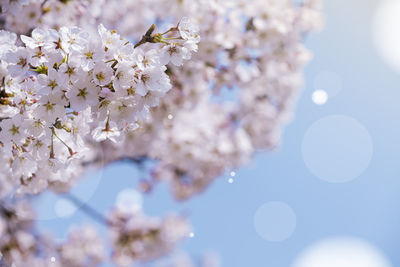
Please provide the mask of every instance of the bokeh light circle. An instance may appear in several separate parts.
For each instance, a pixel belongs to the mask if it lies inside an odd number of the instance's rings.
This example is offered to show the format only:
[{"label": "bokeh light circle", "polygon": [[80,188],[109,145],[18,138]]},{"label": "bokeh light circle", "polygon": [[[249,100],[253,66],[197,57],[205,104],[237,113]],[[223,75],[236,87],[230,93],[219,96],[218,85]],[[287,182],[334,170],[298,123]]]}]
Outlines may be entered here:
[{"label": "bokeh light circle", "polygon": [[118,208],[120,210],[127,213],[134,213],[140,211],[142,208],[143,202],[143,198],[141,193],[134,189],[125,189],[118,193],[116,201],[116,205]]},{"label": "bokeh light circle", "polygon": [[383,0],[385,1],[380,1],[376,9],[372,28],[373,39],[378,52],[384,61],[393,69],[398,72],[400,72],[400,34],[398,33],[400,26],[400,0]]},{"label": "bokeh light circle", "polygon": [[281,202],[268,202],[259,207],[256,212],[254,218],[254,226],[257,233],[264,239],[268,241],[275,242],[279,242],[283,241],[287,239],[292,235],[295,230],[296,226],[296,216],[292,208],[285,203]]},{"label": "bokeh light circle", "polygon": [[77,210],[77,208],[74,204],[67,200],[63,199],[60,199],[55,202],[54,209],[55,214],[59,217],[69,217],[73,215]]},{"label": "bokeh light circle", "polygon": [[380,250],[368,242],[358,238],[350,237],[330,237],[317,242],[313,244],[300,253],[291,266],[292,267],[393,267],[390,262],[383,254]]},{"label": "bokeh light circle", "polygon": [[322,90],[317,90],[313,92],[312,97],[312,101],[317,105],[325,105],[328,100],[328,95],[326,91]]},{"label": "bokeh light circle", "polygon": [[303,159],[308,169],[317,177],[327,182],[338,183],[348,182],[360,176],[366,169],[369,165],[373,155],[373,141],[367,129],[360,123],[356,120],[350,117],[341,115],[331,115],[317,121],[307,130],[302,143],[302,153]]}]

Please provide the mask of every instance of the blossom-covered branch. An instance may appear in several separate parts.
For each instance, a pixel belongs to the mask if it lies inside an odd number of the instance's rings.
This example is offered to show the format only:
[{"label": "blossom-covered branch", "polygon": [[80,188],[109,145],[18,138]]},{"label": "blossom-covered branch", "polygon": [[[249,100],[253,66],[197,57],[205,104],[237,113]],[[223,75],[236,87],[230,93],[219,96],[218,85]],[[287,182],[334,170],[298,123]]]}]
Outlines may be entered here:
[{"label": "blossom-covered branch", "polygon": [[[5,28],[0,33],[0,160],[0,197],[36,194],[48,189],[58,192],[67,192],[77,178],[90,168],[100,168],[118,160],[127,159],[135,163],[151,160],[153,164],[146,180],[142,180],[139,185],[143,192],[149,192],[159,182],[169,182],[174,198],[183,201],[205,190],[215,179],[248,163],[257,151],[270,150],[279,145],[283,128],[290,121],[302,83],[302,68],[312,57],[303,44],[303,36],[322,27],[321,6],[320,0],[304,0],[299,5],[290,0],[239,0],[235,1],[215,0],[196,1],[166,0],[12,0],[2,0],[1,5],[0,23]],[[186,236],[189,226],[182,217],[171,215],[161,219],[149,217],[140,212],[127,212],[116,207],[104,220],[110,229],[114,261],[121,265],[153,260],[171,251],[179,240]],[[91,251],[83,250],[78,263],[66,255],[75,254],[74,249],[97,239],[88,230],[77,230],[69,239],[72,245],[49,245],[60,249],[49,258],[35,252],[30,254],[32,259],[40,261],[54,258],[63,266],[94,266],[103,259]],[[9,253],[8,242],[0,250],[8,262],[18,262],[21,253]],[[3,225],[7,225],[12,221],[5,217]],[[179,225],[177,232],[171,225]],[[33,233],[32,227],[25,232]]]}]

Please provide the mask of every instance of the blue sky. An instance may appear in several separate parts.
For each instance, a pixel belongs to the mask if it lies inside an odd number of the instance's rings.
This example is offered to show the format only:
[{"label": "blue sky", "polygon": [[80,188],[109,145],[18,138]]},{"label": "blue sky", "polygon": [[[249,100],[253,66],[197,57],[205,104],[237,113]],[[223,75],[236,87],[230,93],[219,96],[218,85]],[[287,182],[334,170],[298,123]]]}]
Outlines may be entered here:
[{"label": "blue sky", "polygon": [[[195,236],[184,242],[182,248],[193,255],[198,255],[205,251],[214,251],[220,254],[223,267],[261,266],[276,267],[289,267],[303,249],[318,240],[331,236],[343,235],[361,238],[369,242],[381,250],[394,266],[400,266],[400,215],[398,209],[400,198],[400,125],[399,121],[400,75],[383,62],[374,45],[371,31],[374,12],[379,1],[365,0],[326,0],[324,10],[326,17],[326,27],[322,33],[311,35],[307,38],[307,47],[313,51],[314,58],[305,71],[306,84],[298,102],[294,121],[285,129],[282,145],[275,151],[258,154],[250,165],[236,171],[233,183],[228,183],[229,174],[219,179],[204,193],[185,203],[177,203],[172,200],[165,186],[159,186],[152,195],[144,197],[144,209],[147,214],[161,215],[173,210],[188,213],[193,224]],[[127,187],[133,187],[142,175],[135,167],[123,162],[108,167],[103,171],[90,176],[75,189],[77,193],[86,196],[88,203],[100,211],[105,211],[114,202],[118,192]],[[39,226],[42,230],[51,231],[57,237],[64,237],[69,225],[93,221],[79,211],[66,218],[56,218],[53,209],[55,197],[47,195],[37,205],[40,217]],[[269,202],[285,203],[295,217],[281,210],[270,223],[271,214],[258,208]],[[329,96],[327,103],[319,106],[312,102],[311,95],[315,89],[326,90]],[[270,242],[268,235],[272,233],[286,239],[278,242]],[[331,183],[343,180],[348,181],[344,183]]]}]

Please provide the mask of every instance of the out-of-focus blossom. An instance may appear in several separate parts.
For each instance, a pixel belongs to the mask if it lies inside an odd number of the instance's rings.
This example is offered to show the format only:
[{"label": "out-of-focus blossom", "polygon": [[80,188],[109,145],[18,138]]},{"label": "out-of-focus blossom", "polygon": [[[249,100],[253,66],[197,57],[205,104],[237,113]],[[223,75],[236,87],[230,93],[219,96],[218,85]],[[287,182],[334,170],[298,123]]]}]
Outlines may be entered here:
[{"label": "out-of-focus blossom", "polygon": [[79,228],[75,228],[70,231],[67,241],[60,245],[58,249],[59,253],[60,259],[56,259],[56,261],[60,260],[63,266],[78,267],[84,267],[97,266],[104,258],[104,250],[101,239],[94,228],[90,226],[86,226]]},{"label": "out-of-focus blossom", "polygon": [[113,258],[114,262],[121,266],[127,266],[136,263],[147,262],[159,258],[172,250],[175,246],[177,242],[186,237],[190,229],[185,219],[175,215],[169,215],[162,219],[147,216],[140,212],[127,212],[116,207],[109,215],[111,241],[113,246]]}]

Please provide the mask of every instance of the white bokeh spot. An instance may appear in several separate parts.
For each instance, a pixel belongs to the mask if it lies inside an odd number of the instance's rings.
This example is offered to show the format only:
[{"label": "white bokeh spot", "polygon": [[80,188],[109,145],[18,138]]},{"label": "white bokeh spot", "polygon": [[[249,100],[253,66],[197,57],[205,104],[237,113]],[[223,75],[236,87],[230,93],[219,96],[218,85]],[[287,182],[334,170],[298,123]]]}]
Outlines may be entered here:
[{"label": "white bokeh spot", "polygon": [[71,202],[67,200],[63,199],[60,199],[56,201],[54,207],[55,214],[59,217],[68,217],[72,216],[77,210],[77,207]]},{"label": "white bokeh spot", "polygon": [[134,189],[125,189],[118,193],[116,201],[116,205],[120,211],[126,212],[128,213],[141,211],[143,203],[143,198],[141,193]]},{"label": "white bokeh spot", "polygon": [[368,167],[372,158],[373,152],[373,141],[367,129],[360,123],[356,120],[350,117],[341,115],[332,115],[321,119],[315,122],[307,131],[304,137],[302,145],[302,154],[305,164],[312,174],[321,179],[328,182],[337,183],[348,182],[360,176]]},{"label": "white bokeh spot", "polygon": [[393,267],[390,262],[383,254],[380,250],[368,242],[358,238],[350,237],[332,237],[317,242],[313,244],[300,253],[291,266],[292,267]]},{"label": "white bokeh spot", "polygon": [[279,242],[283,241],[287,239],[292,235],[295,230],[296,226],[296,216],[292,208],[285,203],[281,202],[268,202],[259,207],[255,214],[254,219],[254,226],[257,233],[264,239],[268,241],[275,242]]},{"label": "white bokeh spot", "polygon": [[375,45],[380,55],[385,62],[393,69],[398,72],[400,72],[400,36],[399,32],[400,24],[400,0],[386,0],[384,1],[380,1],[376,10],[373,22],[372,32]]},{"label": "white bokeh spot", "polygon": [[328,100],[328,95],[326,91],[322,90],[317,90],[313,92],[312,97],[312,101],[317,105],[324,105]]}]

